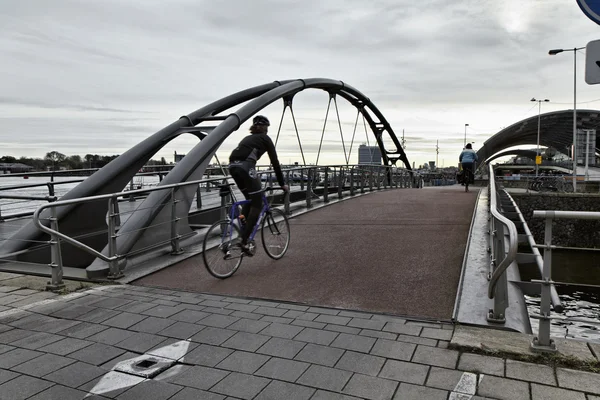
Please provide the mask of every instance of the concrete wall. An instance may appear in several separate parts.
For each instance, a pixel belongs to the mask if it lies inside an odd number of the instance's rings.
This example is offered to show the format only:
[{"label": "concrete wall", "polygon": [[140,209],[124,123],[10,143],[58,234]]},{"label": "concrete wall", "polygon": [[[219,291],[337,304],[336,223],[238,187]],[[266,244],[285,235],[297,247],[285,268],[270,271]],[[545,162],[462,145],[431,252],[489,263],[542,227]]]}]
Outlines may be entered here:
[{"label": "concrete wall", "polygon": [[[600,212],[600,194],[565,194],[543,193],[510,193],[520,209],[535,239],[536,243],[543,244],[544,240],[545,221],[541,219],[532,219],[533,210],[591,211]],[[600,248],[600,221],[584,220],[555,220],[553,224],[553,234],[552,243],[561,246],[577,247]]]}]

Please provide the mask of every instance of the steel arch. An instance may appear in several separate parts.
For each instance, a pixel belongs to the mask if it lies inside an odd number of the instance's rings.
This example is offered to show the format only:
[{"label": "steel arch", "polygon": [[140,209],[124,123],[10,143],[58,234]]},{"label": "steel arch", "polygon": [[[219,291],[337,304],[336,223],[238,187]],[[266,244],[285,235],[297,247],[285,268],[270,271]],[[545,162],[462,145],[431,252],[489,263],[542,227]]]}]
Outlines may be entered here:
[{"label": "steel arch", "polygon": [[[308,89],[320,89],[343,98],[355,106],[364,117],[376,138],[385,165],[395,165],[399,159],[403,162],[407,170],[411,170],[410,163],[391,126],[377,107],[361,92],[341,81],[320,78],[277,81],[240,91],[209,104],[179,119],[138,144],[127,151],[63,196],[62,200],[78,198],[120,191],[142,166],[161,148],[181,134],[190,133],[202,139],[162,180],[161,185],[200,179],[213,156],[223,141],[243,123],[268,105],[280,99],[292,99],[295,94]],[[168,232],[147,228],[170,217],[162,206],[172,195],[153,192],[144,201],[145,212],[136,213],[121,226],[117,246],[117,254],[124,254],[164,239]],[[106,229],[107,205],[102,203],[87,203],[80,205],[66,206],[58,209],[58,218],[61,231],[67,234],[81,236]],[[0,254],[13,254],[30,247],[31,240],[40,240],[45,236],[30,223],[14,234],[11,241],[5,242],[0,248]],[[62,251],[66,266],[88,267],[88,271],[105,270],[106,266],[98,260],[94,261],[89,255],[68,247]],[[180,216],[188,232],[192,232],[187,223],[187,212],[194,196],[194,188],[185,188],[174,193],[175,198],[187,206],[186,210],[182,207]],[[24,261],[49,262],[49,248],[43,246],[35,251],[24,252],[14,258]],[[105,236],[87,239],[87,244],[98,250],[107,251]],[[386,149],[383,139],[387,133],[397,149]],[[226,115],[219,115],[247,101],[240,109]],[[197,126],[207,122],[221,122],[216,126]]]}]

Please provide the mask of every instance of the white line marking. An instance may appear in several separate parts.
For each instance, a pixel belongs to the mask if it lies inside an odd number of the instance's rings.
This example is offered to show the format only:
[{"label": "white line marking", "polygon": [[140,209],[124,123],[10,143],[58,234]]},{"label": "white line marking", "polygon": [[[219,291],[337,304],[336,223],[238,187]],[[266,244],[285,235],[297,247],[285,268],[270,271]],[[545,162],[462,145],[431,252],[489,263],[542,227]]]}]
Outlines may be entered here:
[{"label": "white line marking", "polygon": [[477,386],[477,375],[473,373],[464,372],[449,397],[449,400],[469,400],[476,394]]}]

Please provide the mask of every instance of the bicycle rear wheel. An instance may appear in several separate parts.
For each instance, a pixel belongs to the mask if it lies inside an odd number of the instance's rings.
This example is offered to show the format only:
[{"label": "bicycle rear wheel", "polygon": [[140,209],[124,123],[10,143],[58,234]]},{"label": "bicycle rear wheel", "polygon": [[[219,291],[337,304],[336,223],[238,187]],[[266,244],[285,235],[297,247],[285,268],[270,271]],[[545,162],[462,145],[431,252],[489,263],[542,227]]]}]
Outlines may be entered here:
[{"label": "bicycle rear wheel", "polygon": [[290,231],[288,219],[282,211],[278,209],[271,209],[265,216],[262,223],[261,236],[264,249],[268,256],[274,259],[280,259],[286,252],[289,246],[290,240]]},{"label": "bicycle rear wheel", "polygon": [[240,242],[241,233],[239,227],[235,224],[227,220],[222,220],[213,224],[206,233],[203,243],[203,258],[206,268],[211,275],[220,279],[224,279],[229,277],[234,274],[241,264],[243,258],[243,254],[240,247],[237,246]]}]

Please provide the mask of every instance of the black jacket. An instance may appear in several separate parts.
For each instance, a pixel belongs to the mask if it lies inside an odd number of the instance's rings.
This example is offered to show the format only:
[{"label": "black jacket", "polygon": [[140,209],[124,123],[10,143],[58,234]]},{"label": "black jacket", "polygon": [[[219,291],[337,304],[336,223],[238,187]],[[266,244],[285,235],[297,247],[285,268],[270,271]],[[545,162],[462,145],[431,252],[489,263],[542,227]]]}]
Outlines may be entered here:
[{"label": "black jacket", "polygon": [[277,177],[278,182],[282,186],[285,184],[275,148],[274,144],[268,135],[256,133],[249,135],[242,139],[236,148],[232,152],[229,158],[230,163],[237,161],[251,161],[256,163],[266,151],[268,153],[270,160]]}]

